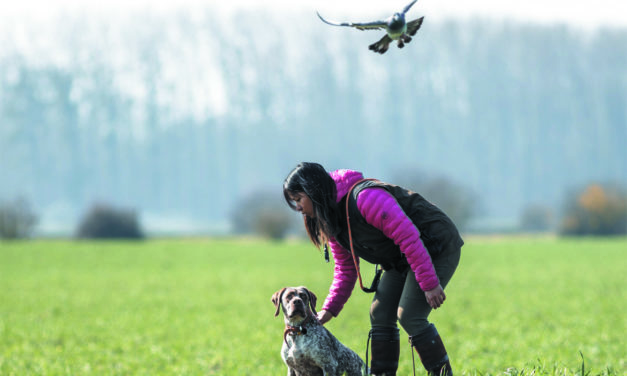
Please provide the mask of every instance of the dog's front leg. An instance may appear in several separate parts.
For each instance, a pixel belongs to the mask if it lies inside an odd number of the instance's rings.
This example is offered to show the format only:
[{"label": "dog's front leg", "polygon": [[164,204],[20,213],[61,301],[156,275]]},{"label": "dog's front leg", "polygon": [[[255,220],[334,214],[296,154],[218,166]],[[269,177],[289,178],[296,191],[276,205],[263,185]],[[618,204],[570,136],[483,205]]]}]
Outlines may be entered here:
[{"label": "dog's front leg", "polygon": [[328,363],[320,365],[322,369],[323,373],[324,376],[341,376],[339,372],[339,364],[333,359],[329,359]]}]

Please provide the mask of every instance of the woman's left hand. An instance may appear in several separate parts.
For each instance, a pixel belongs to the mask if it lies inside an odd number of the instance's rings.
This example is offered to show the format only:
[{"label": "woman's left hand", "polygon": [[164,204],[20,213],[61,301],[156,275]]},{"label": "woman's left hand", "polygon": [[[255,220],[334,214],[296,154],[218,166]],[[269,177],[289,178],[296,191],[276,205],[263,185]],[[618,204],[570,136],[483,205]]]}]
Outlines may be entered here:
[{"label": "woman's left hand", "polygon": [[427,291],[425,291],[425,294],[427,301],[432,308],[435,309],[439,308],[443,303],[446,298],[446,296],[443,289],[441,285],[438,285],[437,287],[431,290]]},{"label": "woman's left hand", "polygon": [[333,316],[330,312],[323,310],[319,312],[318,313],[317,317],[321,324],[325,325],[324,324],[329,321],[333,318]]}]

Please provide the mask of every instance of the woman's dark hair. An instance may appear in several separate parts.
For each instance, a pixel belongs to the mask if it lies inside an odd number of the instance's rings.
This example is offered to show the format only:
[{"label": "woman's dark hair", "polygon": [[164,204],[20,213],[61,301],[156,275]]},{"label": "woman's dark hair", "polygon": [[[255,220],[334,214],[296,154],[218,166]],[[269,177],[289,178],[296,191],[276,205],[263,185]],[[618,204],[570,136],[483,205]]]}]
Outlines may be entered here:
[{"label": "woman's dark hair", "polygon": [[309,162],[302,162],[293,169],[286,178],[283,185],[283,191],[285,199],[292,210],[296,210],[296,206],[290,197],[290,194],[305,193],[310,199],[313,205],[313,209],[315,214],[315,218],[305,217],[305,227],[311,241],[319,248],[322,243],[326,243],[330,237],[337,235],[340,231],[339,222],[339,209],[336,201],[337,191],[335,182],[321,164]]}]

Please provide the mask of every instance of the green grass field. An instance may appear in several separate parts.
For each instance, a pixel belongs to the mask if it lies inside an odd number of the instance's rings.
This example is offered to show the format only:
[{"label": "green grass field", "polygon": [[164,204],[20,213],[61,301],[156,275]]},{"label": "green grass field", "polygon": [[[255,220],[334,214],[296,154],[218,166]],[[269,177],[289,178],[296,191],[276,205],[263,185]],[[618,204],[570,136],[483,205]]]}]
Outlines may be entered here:
[{"label": "green grass field", "polygon": [[[282,286],[306,285],[316,293],[322,304],[334,271],[314,247],[304,242],[273,243],[254,239],[170,239],[141,242],[83,242],[61,241],[0,242],[0,375],[281,375],[287,373],[279,354],[283,331],[282,317],[275,318],[270,296]],[[430,317],[442,334],[457,375],[582,375],[599,375],[625,375],[627,346],[627,239],[569,239],[506,237],[467,239],[459,269],[447,289],[447,303]],[[371,296],[356,289],[343,312],[326,326],[343,342],[364,357],[368,329],[368,310]],[[411,375],[411,353],[403,332],[399,375]],[[364,266],[364,279],[369,282],[371,269]]]}]

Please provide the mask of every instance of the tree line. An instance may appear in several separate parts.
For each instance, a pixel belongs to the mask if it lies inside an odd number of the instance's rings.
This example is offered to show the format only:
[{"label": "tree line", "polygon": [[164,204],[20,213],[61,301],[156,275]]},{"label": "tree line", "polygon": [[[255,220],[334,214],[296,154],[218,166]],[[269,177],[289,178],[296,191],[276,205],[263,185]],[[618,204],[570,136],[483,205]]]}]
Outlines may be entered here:
[{"label": "tree line", "polygon": [[[557,220],[550,209],[542,206],[532,205],[522,212],[517,228],[518,232],[556,232],[564,236],[606,236],[627,234],[627,192],[624,187],[608,184],[592,183],[569,193]],[[230,219],[234,233],[242,235],[253,234],[271,239],[280,240],[291,234],[305,235],[299,229],[295,220],[297,216],[289,211],[281,195],[274,191],[263,190],[253,192],[248,196],[242,198],[232,211]],[[120,238],[142,239],[146,236],[138,214],[135,209],[116,207],[110,204],[99,203],[91,206],[76,226],[74,238],[97,239]],[[406,186],[415,191],[419,192],[445,211],[462,231],[478,208],[475,195],[457,183],[441,177],[423,182],[415,176],[405,180]],[[29,203],[22,199],[0,203],[0,238],[9,239],[29,238],[37,225],[37,217]]]},{"label": "tree line", "polygon": [[[594,180],[627,183],[624,141],[627,137],[625,106],[627,99],[627,50],[615,47],[627,44],[627,31],[612,29],[583,33],[565,27],[462,21],[426,21],[415,44],[381,59],[358,42],[366,35],[321,28],[316,18],[303,15],[276,20],[277,15],[243,12],[231,18],[206,10],[193,15],[184,12],[150,18],[71,15],[25,32],[25,40],[44,40],[57,45],[19,44],[17,39],[3,38],[0,67],[0,199],[23,195],[48,218],[71,224],[77,222],[92,202],[109,202],[118,207],[134,207],[139,212],[166,217],[180,213],[202,223],[228,221],[233,207],[250,192],[275,185],[300,160],[315,160],[330,168],[355,168],[369,175],[393,181],[390,166],[406,164],[439,174],[479,195],[483,208],[472,217],[516,218],[533,203],[556,212],[567,188]],[[292,21],[300,33],[288,33]]]}]

